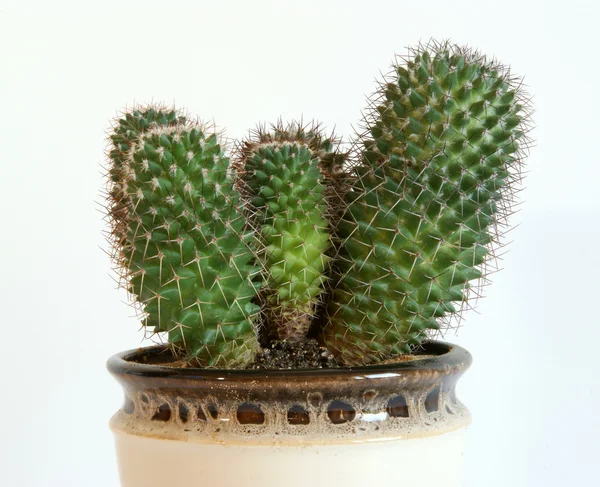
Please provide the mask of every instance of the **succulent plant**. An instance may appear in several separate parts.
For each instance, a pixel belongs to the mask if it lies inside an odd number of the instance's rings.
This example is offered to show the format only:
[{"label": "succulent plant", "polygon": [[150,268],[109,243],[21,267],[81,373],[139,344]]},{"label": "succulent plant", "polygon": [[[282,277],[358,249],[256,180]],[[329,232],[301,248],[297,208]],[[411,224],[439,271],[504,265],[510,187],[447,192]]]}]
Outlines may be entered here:
[{"label": "succulent plant", "polygon": [[520,79],[511,76],[507,69],[474,51],[447,43],[431,43],[411,50],[408,56],[394,66],[393,74],[384,81],[372,101],[372,108],[365,118],[366,130],[357,141],[364,146],[354,173],[356,180],[346,196],[347,210],[338,227],[340,246],[335,264],[338,276],[328,311],[328,322],[323,338],[326,345],[346,366],[378,362],[399,354],[410,353],[433,330],[458,313],[469,297],[470,281],[484,278],[483,270],[498,244],[498,232],[511,208],[515,178],[519,178],[519,167],[527,146],[528,109]]},{"label": "succulent plant", "polygon": [[108,169],[109,187],[109,215],[113,226],[112,237],[115,247],[119,247],[121,240],[125,238],[127,233],[127,223],[126,219],[128,214],[126,189],[124,185],[127,175],[124,169],[132,146],[142,133],[146,132],[152,125],[171,126],[185,122],[186,116],[175,109],[159,105],[136,106],[131,110],[123,113],[121,118],[116,119],[109,136],[110,146],[107,155],[111,165]]},{"label": "succulent plant", "polygon": [[270,333],[279,339],[294,342],[302,340],[309,330],[323,290],[330,259],[327,253],[331,245],[330,229],[326,218],[328,209],[328,181],[333,181],[340,167],[340,160],[335,151],[337,146],[335,139],[325,137],[317,125],[305,125],[295,122],[285,126],[280,123],[267,130],[261,127],[241,146],[239,161],[236,165],[237,173],[248,199],[248,205],[260,244],[260,257],[265,270],[265,282],[260,293],[263,297],[263,315]]},{"label": "succulent plant", "polygon": [[254,264],[253,233],[248,227],[241,206],[241,199],[230,176],[229,159],[225,156],[218,137],[209,127],[190,120],[175,110],[167,110],[157,105],[129,111],[116,125],[110,137],[112,148],[109,152],[111,184],[109,190],[111,205],[109,212],[112,222],[112,242],[115,248],[115,256],[128,290],[134,297],[144,313],[144,324],[157,332],[167,332],[169,341],[189,362],[205,366],[242,367],[253,361],[259,346],[254,322],[259,309],[254,302],[259,284],[259,268]]},{"label": "succulent plant", "polygon": [[284,342],[277,350],[317,349],[305,338],[317,335],[340,364],[350,366],[377,363],[417,350],[423,340],[452,325],[479,294],[495,259],[520,180],[520,166],[529,146],[530,105],[520,79],[511,75],[507,68],[475,51],[446,42],[434,42],[414,48],[395,65],[369,103],[363,133],[356,135],[351,152],[340,151],[339,139],[324,134],[317,124],[290,123],[261,127],[239,144],[233,165],[214,130],[173,109],[153,104],[125,112],[112,129],[108,154],[110,239],[121,276],[148,326],[156,333],[166,332],[174,353],[191,364],[209,367],[244,368],[254,362],[262,344],[277,339]]}]

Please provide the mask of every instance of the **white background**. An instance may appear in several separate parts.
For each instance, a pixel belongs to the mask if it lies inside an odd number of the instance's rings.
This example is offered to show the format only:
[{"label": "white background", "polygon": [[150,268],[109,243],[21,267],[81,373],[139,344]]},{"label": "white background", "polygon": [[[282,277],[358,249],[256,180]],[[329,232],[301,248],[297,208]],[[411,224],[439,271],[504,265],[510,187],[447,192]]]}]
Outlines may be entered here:
[{"label": "white background", "polygon": [[477,312],[469,314],[458,336],[446,337],[470,349],[476,361],[461,383],[460,394],[474,414],[467,456],[467,487],[596,485],[600,401],[598,365],[600,286],[600,238],[599,65],[598,4],[592,1],[362,1],[135,1],[34,2],[0,1],[0,257],[0,325],[2,332],[0,407],[0,484],[4,486],[118,486],[108,419],[121,403],[121,391],[103,367],[110,354],[140,345],[142,335],[122,292],[116,290],[101,233],[105,227],[99,210],[105,130],[117,110],[136,101],[173,101],[206,119],[214,119],[233,138],[243,137],[257,122],[298,117],[315,118],[348,137],[379,72],[387,70],[395,53],[421,40],[450,38],[496,56],[524,76],[536,106],[534,139],[538,142],[528,161],[529,174],[521,212],[515,216],[511,248]]}]

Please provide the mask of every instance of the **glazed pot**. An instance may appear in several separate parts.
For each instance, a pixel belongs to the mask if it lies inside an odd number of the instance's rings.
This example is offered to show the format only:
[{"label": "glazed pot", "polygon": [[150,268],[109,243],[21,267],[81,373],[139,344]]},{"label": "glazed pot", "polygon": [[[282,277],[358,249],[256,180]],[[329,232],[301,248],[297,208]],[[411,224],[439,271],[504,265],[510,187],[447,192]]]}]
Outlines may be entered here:
[{"label": "glazed pot", "polygon": [[427,342],[421,355],[412,360],[373,366],[333,369],[277,370],[219,370],[169,367],[168,362],[173,360],[167,348],[158,346],[116,354],[108,362],[108,368],[124,388],[125,402],[109,423],[115,436],[118,465],[122,487],[160,487],[238,486],[285,487],[341,485],[348,487],[371,485],[409,485],[413,487],[462,487],[464,429],[470,423],[470,412],[456,397],[456,382],[472,362],[470,354],[460,347],[440,342]]}]

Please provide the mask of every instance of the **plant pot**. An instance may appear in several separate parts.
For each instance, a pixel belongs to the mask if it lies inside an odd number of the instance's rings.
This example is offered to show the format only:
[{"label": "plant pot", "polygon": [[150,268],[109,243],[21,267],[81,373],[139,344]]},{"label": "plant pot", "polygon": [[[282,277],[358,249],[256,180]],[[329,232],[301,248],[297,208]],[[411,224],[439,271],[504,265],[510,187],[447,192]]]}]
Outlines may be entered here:
[{"label": "plant pot", "polygon": [[462,485],[463,447],[464,428],[470,423],[470,413],[455,395],[456,382],[472,362],[470,354],[460,347],[440,342],[427,342],[421,355],[412,360],[373,366],[335,369],[287,370],[226,370],[179,368],[159,364],[173,360],[166,347],[153,347],[116,354],[108,362],[108,368],[124,388],[125,402],[110,422],[114,435],[122,487],[160,487],[231,486],[293,487],[340,485],[346,487],[373,485],[405,485],[413,487],[457,487]]}]

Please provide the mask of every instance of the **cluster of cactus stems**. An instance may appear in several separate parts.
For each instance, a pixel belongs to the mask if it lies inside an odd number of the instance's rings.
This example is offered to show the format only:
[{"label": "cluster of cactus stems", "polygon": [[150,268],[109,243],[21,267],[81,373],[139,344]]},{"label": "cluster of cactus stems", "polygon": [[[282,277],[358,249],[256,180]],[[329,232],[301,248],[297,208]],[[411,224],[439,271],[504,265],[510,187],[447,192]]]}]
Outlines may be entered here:
[{"label": "cluster of cactus stems", "polygon": [[423,340],[450,326],[485,282],[519,186],[520,166],[528,147],[529,104],[519,79],[498,63],[474,51],[445,42],[431,42],[413,49],[394,64],[392,73],[383,80],[364,117],[364,131],[356,136],[350,151],[343,151],[336,136],[326,136],[317,124],[290,123],[261,127],[234,147],[230,158],[218,132],[175,109],[154,105],[133,108],[117,120],[110,135],[108,205],[114,257],[123,280],[143,316],[143,323],[155,332],[166,332],[175,353],[194,365],[206,367],[242,368],[252,363],[262,344],[273,338],[298,343],[311,334],[332,352],[340,364],[350,366],[376,363],[418,350]]}]

